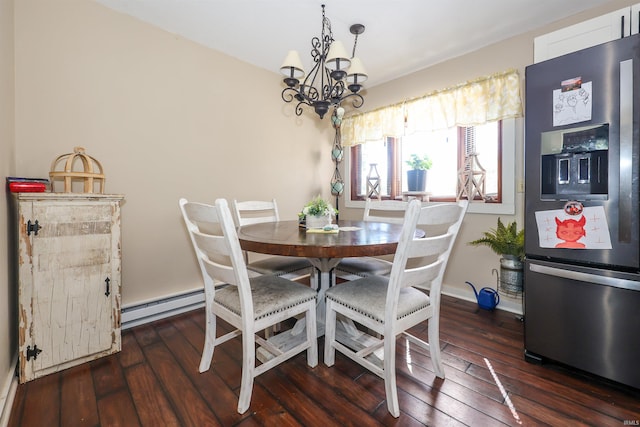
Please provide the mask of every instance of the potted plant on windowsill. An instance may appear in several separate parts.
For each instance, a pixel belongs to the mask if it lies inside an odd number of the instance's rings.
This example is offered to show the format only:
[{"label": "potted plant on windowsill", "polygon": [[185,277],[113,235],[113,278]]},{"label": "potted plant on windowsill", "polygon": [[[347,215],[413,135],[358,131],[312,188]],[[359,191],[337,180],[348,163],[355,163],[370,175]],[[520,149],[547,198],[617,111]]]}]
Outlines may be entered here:
[{"label": "potted plant on windowsill", "polygon": [[432,166],[432,161],[426,154],[422,158],[416,154],[411,154],[410,159],[405,162],[411,169],[407,171],[407,179],[408,191],[424,192],[426,187],[427,172]]},{"label": "potted plant on windowsill", "polygon": [[522,292],[523,274],[523,264],[525,252],[524,243],[524,229],[518,230],[517,225],[515,221],[505,225],[498,217],[497,224],[497,228],[483,232],[483,237],[469,242],[470,245],[477,246],[487,246],[500,257],[500,286],[505,292]]}]

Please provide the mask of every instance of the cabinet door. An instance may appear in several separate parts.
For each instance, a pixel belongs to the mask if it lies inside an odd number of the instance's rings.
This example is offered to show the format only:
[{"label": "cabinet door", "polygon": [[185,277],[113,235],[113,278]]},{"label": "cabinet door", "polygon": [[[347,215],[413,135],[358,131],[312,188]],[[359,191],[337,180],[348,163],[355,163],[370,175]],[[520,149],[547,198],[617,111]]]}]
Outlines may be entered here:
[{"label": "cabinet door", "polygon": [[640,31],[640,4],[636,4],[631,6],[631,24],[630,22],[631,35],[638,34]]},{"label": "cabinet door", "polygon": [[562,29],[534,38],[534,63],[540,62],[600,44],[631,35],[631,26],[638,27],[637,12],[633,18],[637,21],[632,23],[631,8],[627,7]]},{"label": "cabinet door", "polygon": [[119,310],[115,298],[119,288],[119,248],[113,246],[118,244],[119,238],[113,234],[114,220],[114,205],[110,203],[73,203],[33,202],[31,216],[38,220],[41,227],[37,234],[31,237],[32,286],[31,305],[32,312],[30,334],[33,344],[42,350],[31,366],[34,376],[54,371],[53,367],[63,367],[73,361],[110,351],[115,344],[119,345],[119,334],[115,337],[114,305]]}]

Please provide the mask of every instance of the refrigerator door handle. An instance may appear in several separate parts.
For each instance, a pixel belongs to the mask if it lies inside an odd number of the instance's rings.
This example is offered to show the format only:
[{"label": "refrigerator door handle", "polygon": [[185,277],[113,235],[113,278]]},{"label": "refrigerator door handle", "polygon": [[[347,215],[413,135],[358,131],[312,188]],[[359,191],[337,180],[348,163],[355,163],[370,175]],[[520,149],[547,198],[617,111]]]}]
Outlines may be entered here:
[{"label": "refrigerator door handle", "polygon": [[618,238],[620,242],[631,243],[632,239],[631,225],[633,217],[632,194],[632,179],[633,140],[633,81],[634,77],[633,68],[633,58],[620,62],[620,107],[619,115],[620,125],[619,162],[620,166],[619,183],[619,216],[618,221],[619,227]]},{"label": "refrigerator door handle", "polygon": [[536,272],[542,274],[579,281],[625,289],[637,291],[640,291],[640,282],[624,279],[606,276],[592,274],[571,270],[552,267],[537,264],[530,262],[529,267],[532,272]]}]

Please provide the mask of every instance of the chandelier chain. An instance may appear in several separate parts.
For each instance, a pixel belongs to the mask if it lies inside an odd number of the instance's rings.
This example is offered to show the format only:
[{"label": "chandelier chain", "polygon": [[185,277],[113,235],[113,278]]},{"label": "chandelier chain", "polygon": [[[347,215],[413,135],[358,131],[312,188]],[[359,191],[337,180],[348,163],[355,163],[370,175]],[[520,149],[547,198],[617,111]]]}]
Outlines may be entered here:
[{"label": "chandelier chain", "polygon": [[351,57],[352,59],[355,58],[355,54],[357,45],[358,37],[358,33],[356,33],[352,52],[352,56]]}]

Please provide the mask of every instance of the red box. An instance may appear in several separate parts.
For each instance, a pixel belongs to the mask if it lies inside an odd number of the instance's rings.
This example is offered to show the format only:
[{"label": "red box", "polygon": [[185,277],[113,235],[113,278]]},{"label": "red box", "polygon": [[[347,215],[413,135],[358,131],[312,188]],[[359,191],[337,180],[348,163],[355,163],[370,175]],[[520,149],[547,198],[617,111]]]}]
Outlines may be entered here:
[{"label": "red box", "polygon": [[21,182],[15,181],[17,182],[10,182],[9,187],[10,191],[14,193],[23,192],[45,192],[47,186],[43,183],[37,182]]}]

